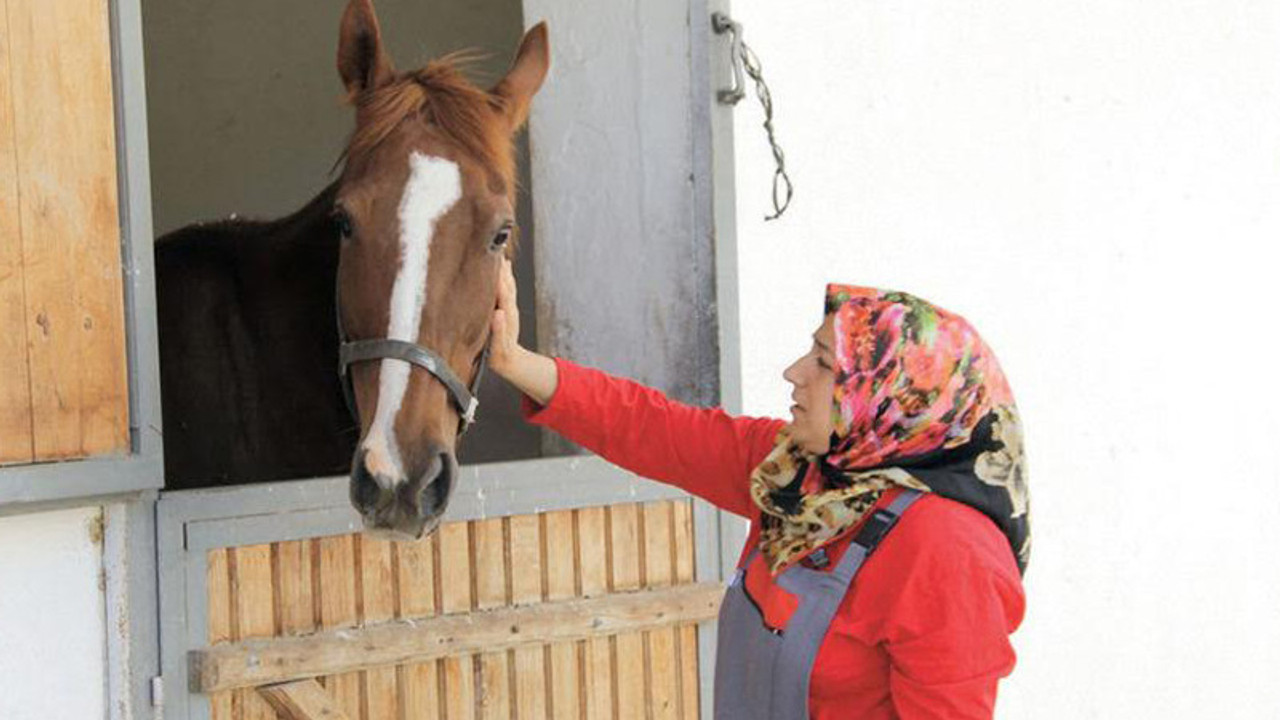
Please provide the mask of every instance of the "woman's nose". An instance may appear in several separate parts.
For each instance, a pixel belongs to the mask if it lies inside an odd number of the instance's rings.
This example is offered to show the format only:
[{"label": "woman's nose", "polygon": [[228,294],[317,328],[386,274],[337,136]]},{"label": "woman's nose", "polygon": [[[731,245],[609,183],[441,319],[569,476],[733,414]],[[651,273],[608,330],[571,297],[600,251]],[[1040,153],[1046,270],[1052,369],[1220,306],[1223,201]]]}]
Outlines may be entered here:
[{"label": "woman's nose", "polygon": [[783,379],[798,387],[800,384],[798,371],[803,359],[798,359],[786,368],[783,373]]}]

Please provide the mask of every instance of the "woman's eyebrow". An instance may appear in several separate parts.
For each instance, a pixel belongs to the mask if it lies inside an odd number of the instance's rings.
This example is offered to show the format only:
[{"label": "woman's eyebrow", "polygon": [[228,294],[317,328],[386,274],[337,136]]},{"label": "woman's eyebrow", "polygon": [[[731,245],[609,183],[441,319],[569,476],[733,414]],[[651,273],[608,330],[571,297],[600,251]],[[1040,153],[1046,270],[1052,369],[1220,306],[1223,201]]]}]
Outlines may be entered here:
[{"label": "woman's eyebrow", "polygon": [[813,342],[816,346],[825,351],[831,353],[833,352],[832,348],[827,345],[820,340],[816,334],[812,336]]}]

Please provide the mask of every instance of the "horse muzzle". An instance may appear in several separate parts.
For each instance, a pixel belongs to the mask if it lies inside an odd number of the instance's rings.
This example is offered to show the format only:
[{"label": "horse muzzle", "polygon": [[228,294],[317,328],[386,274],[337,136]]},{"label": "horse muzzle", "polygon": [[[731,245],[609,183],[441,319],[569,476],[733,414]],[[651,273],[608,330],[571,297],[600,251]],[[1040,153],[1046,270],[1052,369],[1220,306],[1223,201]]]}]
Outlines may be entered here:
[{"label": "horse muzzle", "polygon": [[458,463],[453,453],[443,449],[434,449],[428,455],[426,467],[411,480],[387,477],[369,469],[365,450],[358,450],[354,459],[350,479],[350,500],[361,516],[366,532],[372,535],[398,540],[418,539],[435,531],[446,509],[458,476]]}]

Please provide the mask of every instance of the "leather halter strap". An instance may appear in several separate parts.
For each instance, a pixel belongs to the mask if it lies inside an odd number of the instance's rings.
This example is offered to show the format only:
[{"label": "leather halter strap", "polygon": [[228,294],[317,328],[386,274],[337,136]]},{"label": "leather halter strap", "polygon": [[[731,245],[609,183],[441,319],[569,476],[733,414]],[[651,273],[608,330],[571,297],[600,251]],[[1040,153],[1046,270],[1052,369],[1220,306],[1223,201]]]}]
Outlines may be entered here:
[{"label": "leather halter strap", "polygon": [[356,363],[386,359],[399,360],[424,369],[443,384],[459,414],[460,436],[474,423],[479,403],[476,395],[486,369],[492,342],[492,333],[488,338],[480,355],[477,359],[478,368],[469,388],[460,381],[444,359],[432,350],[410,342],[392,339],[375,339],[348,341],[341,320],[340,299],[335,291],[335,309],[339,341],[339,363],[338,372],[343,393],[351,415],[356,418],[357,414],[349,366]]},{"label": "leather halter strap", "polygon": [[464,428],[474,422],[479,402],[473,393],[486,363],[489,346],[487,342],[481,357],[481,367],[471,390],[464,386],[442,358],[432,350],[404,341],[389,339],[375,339],[346,342],[341,343],[339,356],[340,373],[346,377],[350,365],[359,362],[386,359],[396,359],[418,366],[435,376],[447,389],[453,402],[458,409]]}]

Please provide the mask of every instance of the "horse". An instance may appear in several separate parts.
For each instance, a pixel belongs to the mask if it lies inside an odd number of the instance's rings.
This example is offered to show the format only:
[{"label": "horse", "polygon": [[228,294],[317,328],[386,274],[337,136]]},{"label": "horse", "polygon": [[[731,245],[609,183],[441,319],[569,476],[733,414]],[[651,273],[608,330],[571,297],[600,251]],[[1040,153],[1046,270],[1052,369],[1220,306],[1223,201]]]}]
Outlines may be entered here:
[{"label": "horse", "polygon": [[545,22],[525,33],[508,72],[489,90],[467,81],[457,56],[447,56],[408,72],[396,71],[384,50],[372,0],[350,0],[340,22],[337,68],[355,115],[355,127],[339,162],[338,178],[294,214],[274,221],[231,220],[187,226],[158,239],[155,252],[166,488],[175,489],[349,473],[350,498],[369,532],[417,539],[437,526],[458,478],[457,442],[475,411],[473,396],[484,364],[502,257],[511,258],[516,244],[514,139],[549,68],[549,47]]}]

